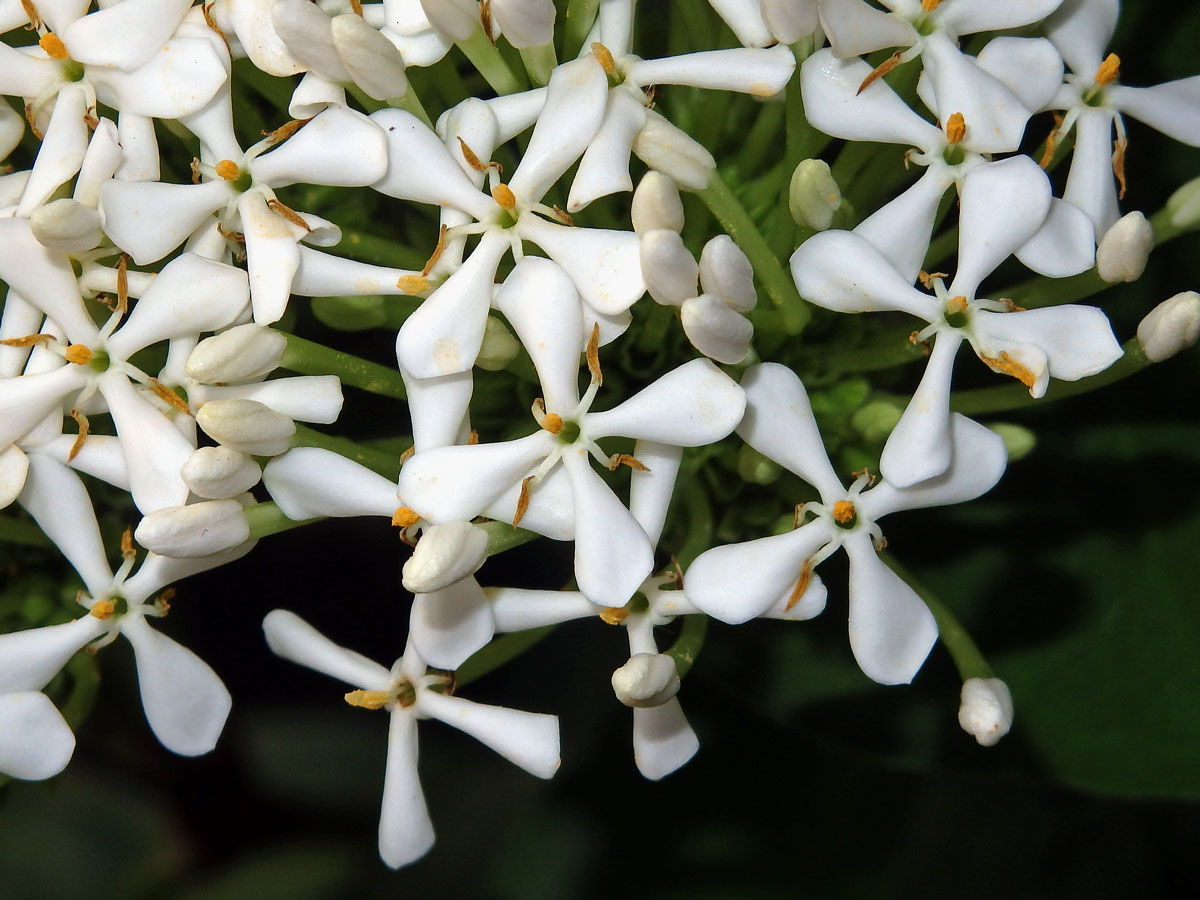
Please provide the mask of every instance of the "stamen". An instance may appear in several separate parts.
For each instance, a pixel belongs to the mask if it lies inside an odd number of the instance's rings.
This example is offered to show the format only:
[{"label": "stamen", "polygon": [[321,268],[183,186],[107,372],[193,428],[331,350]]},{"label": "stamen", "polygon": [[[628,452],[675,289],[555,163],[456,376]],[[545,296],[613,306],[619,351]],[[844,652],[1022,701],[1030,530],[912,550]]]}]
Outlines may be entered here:
[{"label": "stamen", "polygon": [[154,394],[180,412],[189,416],[193,415],[186,401],[175,391],[155,378],[151,377],[148,382],[147,386],[151,389]]},{"label": "stamen", "polygon": [[1122,137],[1117,137],[1114,141],[1114,151],[1112,157],[1113,172],[1119,183],[1119,199],[1123,199],[1126,192],[1125,161],[1125,155],[1127,148],[1127,140]]},{"label": "stamen", "polygon": [[360,0],[350,0],[350,4],[352,12],[360,17],[364,16],[363,8]]},{"label": "stamen", "polygon": [[468,436],[467,443],[469,445],[475,445],[479,444],[480,440],[478,430],[472,429]]},{"label": "stamen", "polygon": [[490,194],[499,206],[507,211],[512,211],[516,206],[516,200],[515,196],[509,187],[503,183],[499,183],[492,188]]},{"label": "stamen", "polygon": [[38,43],[41,48],[47,55],[56,60],[61,61],[69,59],[69,54],[63,42],[57,35],[48,32],[41,37]]},{"label": "stamen", "polygon": [[120,548],[123,559],[128,560],[134,559],[136,555],[136,551],[133,545],[132,533],[132,529],[127,527],[122,534]]},{"label": "stamen", "polygon": [[1039,161],[1039,165],[1042,169],[1046,169],[1053,160],[1061,134],[1061,129],[1063,122],[1062,114],[1054,113],[1055,128],[1050,131],[1045,140],[1044,150],[1042,156]]},{"label": "stamen", "polygon": [[598,357],[598,348],[600,332],[598,323],[594,323],[592,333],[589,339],[586,349],[586,358],[589,371],[591,374],[592,382],[597,385],[602,384],[603,378]]},{"label": "stamen", "polygon": [[86,126],[93,131],[99,126],[99,119],[95,114],[95,107],[88,107],[88,108],[85,112],[83,119]]},{"label": "stamen", "polygon": [[922,8],[923,12],[928,13],[937,8],[941,1],[942,0],[922,0]]},{"label": "stamen", "polygon": [[268,132],[261,132],[266,138],[265,142],[274,145],[280,143],[293,135],[311,120],[311,118],[292,120],[272,131]]},{"label": "stamen", "polygon": [[0,339],[0,345],[15,347],[27,347],[56,340],[54,334],[39,333],[16,338]]},{"label": "stamen", "polygon": [[465,141],[460,136],[457,137],[463,157],[470,167],[476,171],[483,172],[489,169],[495,169],[497,173],[503,174],[503,166],[499,163],[494,161],[482,162]]},{"label": "stamen", "polygon": [[360,689],[345,694],[344,699],[350,706],[369,709],[379,709],[384,707],[390,698],[389,693],[385,691]]},{"label": "stamen", "polygon": [[960,314],[966,311],[968,307],[968,303],[965,297],[960,295],[951,298],[947,301],[946,308],[946,313],[949,315]]},{"label": "stamen", "polygon": [[553,413],[549,413],[545,415],[541,424],[543,429],[552,434],[558,435],[563,430],[563,419],[558,415]]},{"label": "stamen", "polygon": [[614,470],[621,465],[626,465],[633,469],[640,471],[650,471],[647,467],[633,456],[625,453],[621,453],[612,455],[608,464],[609,470]]},{"label": "stamen", "polygon": [[933,283],[935,279],[947,277],[947,273],[941,272],[936,272],[930,273],[922,270],[918,274],[918,278],[922,285],[928,290],[934,290]]},{"label": "stamen", "polygon": [[1014,377],[1028,388],[1032,389],[1036,381],[1036,377],[1033,372],[1012,358],[1006,351],[1002,351],[998,357],[991,357],[980,354],[980,359],[994,371]]},{"label": "stamen", "polygon": [[20,0],[24,12],[30,23],[26,30],[37,30],[43,27],[43,22],[36,8],[31,0]]},{"label": "stamen", "polygon": [[620,625],[628,615],[628,609],[624,607],[605,607],[598,614],[602,621],[609,625]]},{"label": "stamen", "polygon": [[31,131],[39,142],[43,140],[44,135],[38,127],[36,123],[36,115],[33,109],[32,103],[26,103],[24,107],[24,114]]},{"label": "stamen", "polygon": [[1094,78],[1095,84],[1102,86],[1107,85],[1113,81],[1117,76],[1119,71],[1120,61],[1119,57],[1114,53],[1110,53],[1104,60],[1099,67]]},{"label": "stamen", "polygon": [[207,26],[218,34],[221,38],[226,47],[227,52],[232,56],[232,51],[227,37],[221,28],[219,27],[212,14],[212,9],[215,4],[215,0],[211,2],[206,3],[201,6],[203,16]]},{"label": "stamen", "polygon": [[519,496],[512,525],[515,530],[526,513],[529,505],[529,485],[535,476],[529,476],[522,480]]},{"label": "stamen", "polygon": [[171,601],[175,599],[175,588],[168,588],[154,599],[154,609],[160,616],[164,616],[171,611]]},{"label": "stamen", "polygon": [[427,277],[444,252],[448,226],[442,223],[439,230],[439,234],[435,248],[431,255],[424,265],[420,274],[422,278]]},{"label": "stamen", "polygon": [[76,422],[78,431],[77,436],[70,449],[68,455],[68,462],[72,461],[77,455],[83,447],[85,441],[90,431],[89,420],[79,408],[72,408],[69,413],[72,419]]},{"label": "stamen", "polygon": [[575,225],[573,218],[567,213],[561,209],[556,204],[552,208],[554,215],[558,220],[569,227],[574,227]]},{"label": "stamen", "polygon": [[64,358],[69,362],[78,365],[84,365],[90,362],[94,355],[92,350],[84,344],[71,344],[66,349],[64,353]]},{"label": "stamen", "polygon": [[430,289],[432,285],[427,279],[419,275],[404,275],[399,278],[396,285],[398,288],[411,295],[419,294]]},{"label": "stamen", "polygon": [[311,233],[313,229],[294,211],[276,199],[272,198],[267,200],[267,205],[272,211],[281,216],[293,224],[303,229],[308,233]]},{"label": "stamen", "polygon": [[590,44],[591,54],[595,57],[602,67],[606,75],[611,75],[616,71],[615,61],[610,51],[602,43],[594,42]]},{"label": "stamen", "polygon": [[410,458],[412,457],[415,452],[415,444],[406,449],[400,456],[399,460],[401,467]]},{"label": "stamen", "polygon": [[946,133],[949,143],[953,145],[959,143],[964,139],[966,129],[964,117],[961,112],[954,112],[949,118],[946,124]]},{"label": "stamen", "polygon": [[479,9],[480,13],[480,20],[483,31],[493,45],[495,44],[495,39],[493,35],[492,24],[491,5],[490,0],[481,0]]},{"label": "stamen", "polygon": [[855,506],[852,502],[845,500],[836,501],[833,507],[832,516],[836,523],[843,526],[847,526],[852,523],[856,516]]},{"label": "stamen", "polygon": [[213,170],[223,179],[229,181],[236,180],[240,174],[240,169],[236,163],[227,159],[223,159],[217,163]]},{"label": "stamen", "polygon": [[123,252],[117,262],[116,270],[117,304],[115,310],[122,317],[128,312],[128,279],[127,266],[130,257]]},{"label": "stamen", "polygon": [[89,614],[94,617],[103,620],[110,618],[114,614],[116,604],[111,600],[101,600],[93,603],[89,610]]},{"label": "stamen", "polygon": [[806,559],[803,565],[797,582],[785,606],[785,611],[789,611],[795,606],[806,591],[811,581],[812,571],[812,563],[811,559]]},{"label": "stamen", "polygon": [[238,232],[225,228],[222,224],[218,223],[217,230],[220,235],[227,240],[241,244],[245,244],[245,237],[243,233]]},{"label": "stamen", "polygon": [[856,95],[860,94],[876,81],[890,72],[902,61],[902,50],[897,50],[889,57],[872,71],[862,82],[856,91]]},{"label": "stamen", "polygon": [[407,528],[419,521],[420,517],[414,510],[405,506],[401,506],[396,510],[391,519],[391,523],[394,527]]}]

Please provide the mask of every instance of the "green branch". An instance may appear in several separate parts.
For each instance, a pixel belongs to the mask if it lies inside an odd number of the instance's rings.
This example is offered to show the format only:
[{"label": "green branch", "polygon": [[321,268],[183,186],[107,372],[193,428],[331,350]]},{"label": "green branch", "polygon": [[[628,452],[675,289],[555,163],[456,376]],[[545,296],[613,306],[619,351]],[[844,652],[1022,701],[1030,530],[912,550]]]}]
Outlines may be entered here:
[{"label": "green branch", "polygon": [[280,367],[305,374],[330,374],[338,376],[342,383],[379,395],[400,399],[406,399],[404,383],[399,371],[288,333],[284,333],[287,345],[279,363]]}]

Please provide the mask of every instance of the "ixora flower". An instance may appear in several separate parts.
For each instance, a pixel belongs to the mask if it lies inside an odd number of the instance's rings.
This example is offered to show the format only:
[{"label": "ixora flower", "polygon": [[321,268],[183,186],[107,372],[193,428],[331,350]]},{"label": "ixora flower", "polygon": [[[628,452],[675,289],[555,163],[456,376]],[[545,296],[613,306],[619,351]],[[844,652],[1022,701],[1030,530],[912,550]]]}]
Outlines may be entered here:
[{"label": "ixora flower", "polygon": [[597,328],[586,348],[592,383],[581,398],[578,387],[579,359],[585,349],[579,299],[567,273],[548,260],[526,256],[496,294],[496,304],[527,349],[538,372],[544,396],[533,403],[533,414],[541,429],[525,438],[500,443],[445,447],[416,453],[401,469],[400,494],[412,508],[431,523],[471,519],[518,484],[523,498],[514,524],[521,519],[523,503],[561,463],[570,481],[574,512],[575,572],[581,591],[603,606],[623,606],[652,569],[654,556],[645,532],[587,461],[590,454],[609,469],[625,463],[634,469],[644,465],[629,454],[606,455],[596,441],[613,435],[680,446],[701,446],[725,437],[742,417],[744,398],[736,384],[706,359],[683,364],[610,411],[590,411],[602,381],[597,352]]},{"label": "ixora flower", "polygon": [[1124,160],[1128,142],[1122,115],[1128,115],[1189,146],[1200,146],[1200,75],[1145,88],[1126,87],[1118,82],[1120,59],[1114,54],[1103,55],[1116,27],[1119,10],[1118,0],[1067,0],[1045,24],[1048,37],[1060,51],[1070,71],[1056,96],[1044,105],[1046,109],[1066,111],[1064,117],[1047,142],[1049,152],[1072,128],[1076,132],[1071,166],[1063,196],[1084,210],[1093,220],[1098,241],[1119,218],[1117,182],[1123,197],[1125,189]]},{"label": "ixora flower", "polygon": [[737,432],[750,446],[814,486],[822,499],[798,507],[796,529],[786,533],[711,549],[701,554],[685,572],[684,595],[699,610],[734,625],[766,612],[785,598],[785,608],[804,603],[815,567],[842,546],[849,558],[849,629],[852,651],[864,673],[882,685],[911,682],[937,639],[938,629],[932,614],[913,589],[879,558],[875,549],[883,542],[878,520],[895,511],[965,502],[987,492],[1003,474],[1007,459],[1002,439],[992,431],[958,414],[951,421],[951,463],[943,475],[912,487],[899,487],[884,480],[867,490],[873,478],[862,472],[847,491],[828,461],[805,389],[796,374],[782,365],[767,363],[748,370],[742,384],[747,394],[747,412]]},{"label": "ixora flower", "polygon": [[83,404],[97,392],[103,397],[125,454],[134,502],[143,513],[185,502],[188,491],[178,472],[195,447],[134,383],[142,385],[175,410],[187,413],[187,403],[169,388],[128,361],[136,352],[161,341],[194,336],[228,325],[244,308],[249,295],[245,272],[189,253],[177,257],[159,273],[122,323],[122,309],[115,311],[104,326],[98,329],[86,311],[75,277],[66,258],[46,250],[33,237],[25,220],[0,220],[0,278],[64,330],[65,341],[50,335],[29,335],[27,340],[44,344],[62,354],[65,364],[51,371],[0,380],[0,448],[18,439],[72,395],[82,441],[88,434]]},{"label": "ixora flower", "polygon": [[[0,636],[0,719],[18,727],[0,730],[0,766],[15,759],[12,774],[26,778],[45,778],[59,772],[69,760],[74,742],[67,725],[39,692],[80,648],[99,648],[124,635],[134,648],[142,702],[149,725],[160,742],[175,753],[192,756],[209,752],[215,746],[231,706],[230,695],[214,671],[196,655],[149,625],[146,618],[166,615],[171,595],[162,589],[175,581],[236,559],[252,549],[251,541],[229,551],[198,559],[176,560],[150,554],[134,575],[135,552],[128,531],[122,543],[123,565],[114,573],[108,566],[91,502],[79,477],[64,465],[40,455],[30,455],[29,476],[19,500],[80,575],[86,586],[77,599],[88,613],[68,623],[41,627]],[[47,759],[35,765],[33,761],[44,753]]]},{"label": "ixora flower", "polygon": [[520,767],[542,779],[552,778],[560,764],[558,720],[556,716],[478,704],[452,695],[452,680],[444,673],[428,673],[426,663],[410,645],[390,669],[330,641],[294,613],[275,609],[264,618],[263,626],[268,644],[275,654],[333,677],[357,688],[345,695],[346,702],[355,707],[387,710],[390,718],[387,761],[379,830],[379,852],[384,862],[395,869],[419,859],[433,846],[435,836],[417,775],[417,720],[435,718],[470,735]]},{"label": "ixora flower", "polygon": [[1050,188],[1045,175],[1029,157],[1015,157],[975,169],[962,182],[958,269],[948,289],[938,277],[930,278],[934,297],[916,288],[871,244],[854,232],[826,231],[805,242],[792,256],[791,267],[800,294],[818,305],[841,312],[900,310],[924,319],[930,325],[913,335],[915,342],[935,339],[925,374],[884,449],[880,467],[885,478],[895,486],[906,487],[943,474],[951,464],[953,453],[949,396],[954,359],[964,339],[990,369],[1019,379],[1035,398],[1044,395],[1050,376],[1071,381],[1101,372],[1123,355],[1106,316],[1097,308],[1073,304],[1034,310],[1015,309],[1010,302],[977,298],[980,282],[1037,231],[1049,208]]}]

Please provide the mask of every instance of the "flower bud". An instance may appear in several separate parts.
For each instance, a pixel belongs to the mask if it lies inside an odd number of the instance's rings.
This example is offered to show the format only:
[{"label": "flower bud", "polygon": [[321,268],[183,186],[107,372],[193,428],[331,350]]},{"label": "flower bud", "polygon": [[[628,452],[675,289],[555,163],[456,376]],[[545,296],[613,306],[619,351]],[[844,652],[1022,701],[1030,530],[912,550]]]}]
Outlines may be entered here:
[{"label": "flower bud", "polygon": [[819,29],[817,10],[817,0],[761,0],[762,18],[777,41],[786,44],[793,44],[801,38],[816,33]]},{"label": "flower bud", "polygon": [[520,344],[507,328],[499,319],[489,315],[486,321],[484,335],[479,354],[476,359],[475,365],[487,371],[500,371],[520,353]]},{"label": "flower bud", "polygon": [[249,323],[239,325],[205,339],[194,348],[185,365],[186,373],[198,381],[211,384],[228,384],[261,378],[276,368],[286,348],[286,339],[283,334],[264,326]]},{"label": "flower bud", "polygon": [[745,313],[753,309],[758,301],[753,284],[753,270],[749,259],[728,235],[723,234],[710,239],[702,250],[700,261],[700,281],[704,293],[715,295],[733,309]]},{"label": "flower bud", "polygon": [[802,160],[793,173],[789,189],[789,207],[793,218],[797,223],[819,231],[827,230],[832,223],[835,211],[841,206],[842,199],[839,187],[833,177],[829,166],[825,161],[817,159]]},{"label": "flower bud", "polygon": [[1140,323],[1137,330],[1137,336],[1147,358],[1152,362],[1160,362],[1195,344],[1200,333],[1200,295],[1193,291],[1179,293],[1157,305]]},{"label": "flower bud", "polygon": [[718,362],[731,365],[741,363],[746,357],[753,334],[753,327],[747,318],[711,294],[703,294],[698,297],[688,298],[681,306],[681,320],[685,334],[696,349]]},{"label": "flower bud", "polygon": [[353,81],[370,97],[380,100],[404,96],[408,88],[404,59],[394,44],[353,12],[332,18],[331,24],[332,40],[343,65]]},{"label": "flower bud", "polygon": [[207,402],[201,406],[196,416],[197,423],[213,439],[229,447],[254,456],[276,456],[287,451],[296,429],[293,420],[257,401],[246,399],[227,399]]},{"label": "flower bud", "polygon": [[994,678],[971,678],[963,683],[958,719],[960,726],[975,738],[981,746],[992,746],[1008,733],[1012,725],[1014,712],[1011,694],[1007,686],[1002,680]]},{"label": "flower bud", "polygon": [[198,558],[229,549],[250,539],[249,526],[241,503],[234,499],[221,499],[156,510],[143,518],[134,532],[135,539],[143,546],[160,555],[175,558]]},{"label": "flower bud", "polygon": [[50,249],[71,253],[80,253],[95,248],[103,237],[99,213],[95,209],[68,197],[52,201],[35,209],[30,217],[30,228],[35,238],[44,246]]},{"label": "flower bud", "polygon": [[478,6],[475,0],[420,0],[420,4],[429,22],[436,31],[453,41],[464,41],[471,37],[480,24]]},{"label": "flower bud", "polygon": [[1015,462],[1029,455],[1036,446],[1037,442],[1036,434],[1026,427],[1012,423],[993,423],[987,427],[1001,437],[1004,443],[1009,462]]},{"label": "flower bud", "polygon": [[277,0],[271,10],[271,22],[276,33],[286,46],[288,52],[305,66],[332,82],[343,83],[351,81],[352,77],[343,66],[331,35],[331,20],[322,10],[307,0]]},{"label": "flower bud", "polygon": [[631,215],[634,231],[640,235],[659,229],[681,232],[685,222],[684,211],[677,184],[671,177],[652,169],[642,178],[633,194],[631,206]]},{"label": "flower bud", "polygon": [[424,529],[411,557],[401,570],[404,588],[414,593],[427,594],[440,590],[476,572],[487,558],[488,535],[484,530],[464,521],[434,525]]},{"label": "flower bud", "polygon": [[658,707],[676,695],[681,685],[674,659],[664,654],[639,653],[632,656],[626,664],[614,671],[611,681],[616,696],[625,705],[638,708]]},{"label": "flower bud", "polygon": [[1188,228],[1193,227],[1200,222],[1200,176],[1185,183],[1174,192],[1167,201],[1166,208],[1170,218],[1170,224],[1177,228]]},{"label": "flower bud", "polygon": [[680,305],[687,299],[697,296],[697,278],[700,270],[695,259],[683,244],[679,234],[672,230],[658,229],[642,235],[640,243],[640,256],[643,278],[649,295],[661,305]]},{"label": "flower bud", "polygon": [[543,46],[552,43],[556,12],[552,0],[492,0],[492,14],[509,44],[516,48],[530,48]]},{"label": "flower bud", "polygon": [[261,479],[261,470],[252,458],[244,453],[224,446],[198,448],[181,467],[181,477],[193,493],[207,499],[225,499],[249,490]]},{"label": "flower bud", "polygon": [[704,147],[661,115],[648,108],[644,125],[635,138],[632,148],[634,153],[650,168],[664,173],[669,176],[681,187],[693,190],[701,190],[706,187],[716,167],[715,159]]},{"label": "flower bud", "polygon": [[1096,271],[1104,281],[1111,283],[1135,281],[1143,273],[1150,253],[1154,246],[1153,228],[1141,212],[1133,211],[1120,218],[1102,238],[1096,252]]}]

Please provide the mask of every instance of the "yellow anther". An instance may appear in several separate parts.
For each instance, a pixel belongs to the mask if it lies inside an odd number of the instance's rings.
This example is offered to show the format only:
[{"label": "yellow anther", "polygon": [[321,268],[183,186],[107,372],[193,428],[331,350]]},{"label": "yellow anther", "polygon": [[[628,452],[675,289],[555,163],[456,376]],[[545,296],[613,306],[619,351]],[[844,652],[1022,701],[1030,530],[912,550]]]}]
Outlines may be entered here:
[{"label": "yellow anther", "polygon": [[508,211],[512,211],[516,206],[516,197],[510,188],[503,183],[499,183],[491,189],[491,195],[499,206]]},{"label": "yellow anther", "polygon": [[633,469],[640,471],[650,471],[649,468],[630,454],[620,453],[610,458],[609,469],[614,470],[621,465],[626,465]]},{"label": "yellow anther", "polygon": [[530,483],[533,479],[533,475],[522,479],[519,496],[512,524],[514,529],[518,527],[519,523],[523,518],[527,511],[530,502],[529,487]]},{"label": "yellow anther", "polygon": [[855,95],[860,94],[876,81],[886,75],[902,61],[902,51],[897,50],[863,79],[857,90]]},{"label": "yellow anther", "polygon": [[479,444],[480,440],[478,430],[472,429],[468,436],[467,444],[471,446]]},{"label": "yellow anther", "polygon": [[594,323],[592,333],[589,339],[586,349],[586,359],[592,381],[598,385],[603,383],[602,371],[600,367],[598,355],[598,349],[600,333],[598,323]]},{"label": "yellow anther", "polygon": [[180,395],[157,379],[151,378],[148,386],[149,386],[153,393],[169,405],[180,412],[190,416],[191,412],[186,401]]},{"label": "yellow anther", "polygon": [[574,227],[575,223],[573,217],[556,205],[552,206],[552,210],[555,216],[561,223],[570,227]]},{"label": "yellow anther", "polygon": [[67,361],[78,365],[84,365],[88,363],[92,360],[94,355],[92,350],[84,344],[72,344],[67,347],[63,355]]},{"label": "yellow anther", "polygon": [[360,17],[364,16],[363,8],[360,0],[350,0],[350,4],[352,12]]},{"label": "yellow anther", "polygon": [[27,18],[29,19],[29,25],[26,30],[36,30],[42,28],[43,22],[36,8],[31,0],[20,0],[21,5]]},{"label": "yellow anther", "polygon": [[628,610],[623,607],[608,607],[602,609],[598,614],[602,621],[610,625],[619,625],[628,615]]},{"label": "yellow anther", "polygon": [[385,691],[371,690],[363,690],[359,689],[345,694],[344,699],[351,706],[369,709],[379,709],[384,707],[390,698],[389,693]]},{"label": "yellow anther", "polygon": [[563,425],[563,420],[559,415],[552,413],[547,413],[544,417],[541,423],[541,427],[549,433],[557,435],[562,431]]},{"label": "yellow anther", "polygon": [[115,603],[110,600],[102,600],[94,602],[89,611],[90,615],[102,620],[110,618],[113,614],[115,610]]},{"label": "yellow anther", "polygon": [[947,138],[950,144],[958,144],[964,139],[966,129],[964,117],[960,112],[955,112],[949,118],[946,124],[946,132]]},{"label": "yellow anther", "polygon": [[592,54],[601,65],[606,74],[609,75],[615,71],[616,67],[614,59],[610,51],[601,43],[597,42],[593,42],[590,46]]},{"label": "yellow anther", "polygon": [[39,45],[46,54],[52,58],[61,61],[69,59],[69,54],[62,40],[56,35],[52,33],[47,33],[40,38]]},{"label": "yellow anther", "polygon": [[203,17],[208,27],[219,35],[226,47],[227,51],[231,51],[230,45],[227,37],[216,21],[212,14],[212,9],[215,4],[215,0],[210,0],[210,2],[204,3],[201,8]]},{"label": "yellow anther", "polygon": [[272,198],[267,200],[267,207],[291,223],[309,233],[313,230],[301,216],[281,202],[276,199]]},{"label": "yellow anther", "polygon": [[420,275],[403,275],[397,281],[397,287],[406,293],[413,295],[422,293],[430,289],[432,285],[427,279]]},{"label": "yellow anther", "polygon": [[412,457],[415,452],[415,445],[411,445],[401,453],[399,460],[401,467],[410,458]]},{"label": "yellow anther", "polygon": [[122,556],[125,560],[133,559],[136,554],[133,544],[132,529],[127,527],[122,534],[120,547]]},{"label": "yellow anther", "polygon": [[0,345],[15,347],[29,347],[37,344],[55,340],[55,335],[44,333],[39,333],[16,338],[11,338],[0,340]]},{"label": "yellow anther", "polygon": [[933,283],[934,279],[947,277],[947,273],[941,272],[927,272],[923,270],[918,273],[918,279],[927,290],[933,289]]},{"label": "yellow anther", "polygon": [[1119,71],[1120,61],[1119,57],[1114,53],[1110,53],[1104,60],[1099,67],[1094,78],[1095,84],[1102,86],[1107,85],[1116,79]]},{"label": "yellow anther", "polygon": [[235,162],[227,159],[223,159],[217,163],[214,168],[217,174],[225,180],[230,181],[236,180],[241,175],[239,167]]},{"label": "yellow anther", "polygon": [[405,506],[401,506],[394,512],[391,523],[394,527],[407,528],[419,521],[420,517],[415,511]]},{"label": "yellow anther", "polygon": [[117,298],[115,311],[124,316],[128,310],[128,264],[129,258],[128,254],[122,253],[118,260],[116,268],[116,276]]},{"label": "yellow anther", "polygon": [[420,274],[423,277],[428,276],[435,265],[440,258],[444,251],[448,227],[444,224],[440,226],[438,239],[433,252],[423,267]]},{"label": "yellow anther", "polygon": [[77,435],[68,453],[68,462],[72,461],[82,449],[90,430],[89,421],[86,415],[78,408],[74,408],[70,410],[69,414],[75,421],[77,425]]},{"label": "yellow anther", "polygon": [[832,515],[835,521],[840,524],[844,525],[852,521],[856,514],[854,504],[846,499],[835,502]]},{"label": "yellow anther", "polygon": [[980,355],[980,359],[993,370],[1002,374],[1006,374],[1017,379],[1028,388],[1032,389],[1036,381],[1036,377],[1032,371],[1012,358],[1007,352],[1002,351],[997,357],[991,357]]},{"label": "yellow anther", "polygon": [[959,314],[965,312],[969,306],[965,296],[955,296],[948,300],[946,306],[946,314]]},{"label": "yellow anther", "polygon": [[294,134],[310,121],[312,117],[304,119],[292,120],[272,131],[262,133],[268,140],[272,144],[277,144],[285,140]]},{"label": "yellow anther", "polygon": [[791,594],[785,607],[785,611],[791,610],[805,593],[811,581],[812,571],[812,565],[811,560],[805,560],[799,577],[796,585]]},{"label": "yellow anther", "polygon": [[1114,141],[1114,151],[1112,155],[1112,164],[1114,175],[1117,179],[1119,184],[1119,199],[1123,199],[1126,193],[1125,156],[1127,148],[1127,141],[1123,138],[1118,137]]},{"label": "yellow anther", "polygon": [[476,171],[480,172],[484,171],[488,168],[488,164],[483,163],[460,135],[457,139],[460,145],[460,149],[464,159],[470,167]]},{"label": "yellow anther", "polygon": [[492,17],[490,0],[481,0],[479,8],[481,26],[484,33],[488,38],[490,42],[494,45],[495,41],[492,24]]},{"label": "yellow anther", "polygon": [[922,10],[926,13],[932,12],[940,4],[941,0],[922,0]]},{"label": "yellow anther", "polygon": [[154,599],[153,603],[160,616],[165,617],[169,612],[171,608],[171,601],[174,599],[176,592],[174,588],[168,588],[163,591]]}]

